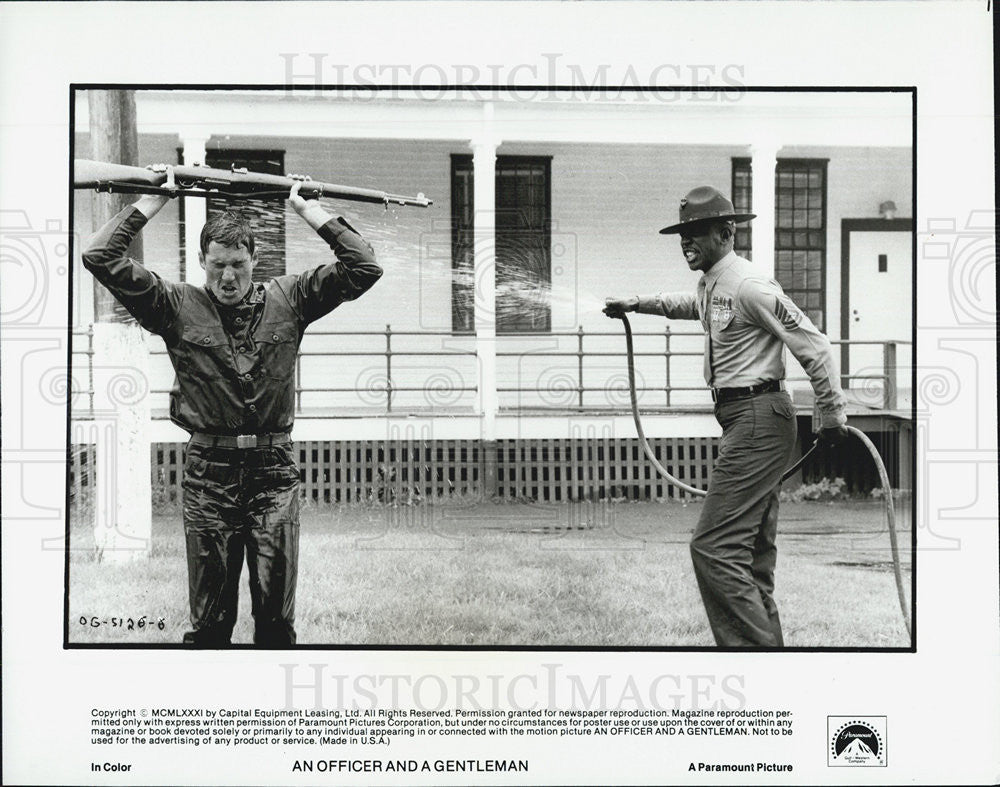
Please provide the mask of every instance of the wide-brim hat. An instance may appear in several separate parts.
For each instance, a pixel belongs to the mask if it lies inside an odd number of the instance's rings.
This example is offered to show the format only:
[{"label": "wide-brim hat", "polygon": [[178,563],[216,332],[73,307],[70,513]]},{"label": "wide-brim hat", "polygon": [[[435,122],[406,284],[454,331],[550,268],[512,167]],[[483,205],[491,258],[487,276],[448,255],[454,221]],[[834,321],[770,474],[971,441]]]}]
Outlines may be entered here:
[{"label": "wide-brim hat", "polygon": [[695,224],[719,220],[741,223],[755,218],[757,214],[747,213],[737,213],[732,202],[718,190],[709,186],[701,186],[692,190],[680,201],[679,222],[661,229],[659,234],[678,234]]}]

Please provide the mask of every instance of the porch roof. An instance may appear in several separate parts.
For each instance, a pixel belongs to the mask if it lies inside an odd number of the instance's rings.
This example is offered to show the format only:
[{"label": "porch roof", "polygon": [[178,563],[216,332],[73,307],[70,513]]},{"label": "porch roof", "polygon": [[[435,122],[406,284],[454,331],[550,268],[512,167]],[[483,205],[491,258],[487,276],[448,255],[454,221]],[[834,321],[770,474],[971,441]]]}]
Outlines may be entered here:
[{"label": "porch roof", "polygon": [[[178,134],[180,138],[223,136],[316,137],[373,139],[458,140],[487,139],[493,142],[698,145],[748,146],[765,143],[771,146],[909,146],[912,141],[912,96],[908,91],[884,92],[759,92],[751,90],[701,92],[562,92],[538,90],[496,93],[468,90],[445,91],[428,88],[415,92],[364,88],[320,94],[315,91],[137,90],[137,118],[139,133]],[[77,100],[77,129],[87,128],[87,101]]]}]

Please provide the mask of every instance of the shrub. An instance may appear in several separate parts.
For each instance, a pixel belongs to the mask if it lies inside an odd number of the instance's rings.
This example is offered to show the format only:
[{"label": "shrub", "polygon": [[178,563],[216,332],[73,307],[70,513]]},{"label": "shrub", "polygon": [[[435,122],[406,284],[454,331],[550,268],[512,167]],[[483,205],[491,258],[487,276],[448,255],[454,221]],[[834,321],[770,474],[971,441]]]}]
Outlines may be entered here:
[{"label": "shrub", "polygon": [[818,482],[810,484],[804,484],[793,490],[780,492],[780,500],[784,502],[825,501],[843,500],[846,483],[843,478],[836,478],[832,480],[824,478]]}]

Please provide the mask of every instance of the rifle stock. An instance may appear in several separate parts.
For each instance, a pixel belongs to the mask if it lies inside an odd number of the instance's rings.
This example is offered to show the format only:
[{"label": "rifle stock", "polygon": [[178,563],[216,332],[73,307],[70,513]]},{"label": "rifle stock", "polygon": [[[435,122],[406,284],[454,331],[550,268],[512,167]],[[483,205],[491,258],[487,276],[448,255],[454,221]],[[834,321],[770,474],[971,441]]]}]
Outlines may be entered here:
[{"label": "rifle stock", "polygon": [[156,173],[148,169],[124,165],[78,159],[74,160],[74,189],[98,189],[103,184],[111,182],[118,182],[136,185],[160,186],[166,182],[167,178],[165,173]]},{"label": "rifle stock", "polygon": [[391,203],[406,206],[429,207],[433,202],[420,194],[415,197],[394,194],[382,191],[321,182],[303,178],[251,172],[241,169],[226,170],[200,166],[181,165],[173,167],[176,186],[173,190],[165,186],[167,179],[166,173],[143,168],[77,159],[74,163],[74,188],[123,193],[148,193],[175,196],[217,197],[235,199],[276,197],[287,198],[290,189],[299,181],[303,184],[299,193],[305,199],[322,197],[387,205]]}]

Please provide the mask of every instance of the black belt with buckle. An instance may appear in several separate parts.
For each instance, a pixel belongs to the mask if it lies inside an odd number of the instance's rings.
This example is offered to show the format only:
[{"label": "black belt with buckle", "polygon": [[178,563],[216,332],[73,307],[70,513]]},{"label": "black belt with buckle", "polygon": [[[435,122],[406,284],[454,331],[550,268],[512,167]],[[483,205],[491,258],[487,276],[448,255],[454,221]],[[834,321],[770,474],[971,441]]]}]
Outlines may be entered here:
[{"label": "black belt with buckle", "polygon": [[199,432],[192,434],[190,443],[210,447],[246,449],[291,442],[290,433],[276,433],[253,435],[215,435]]},{"label": "black belt with buckle", "polygon": [[713,401],[719,404],[742,399],[747,399],[762,394],[783,391],[784,387],[783,381],[773,380],[760,383],[752,386],[743,387],[712,389],[712,395]]}]

